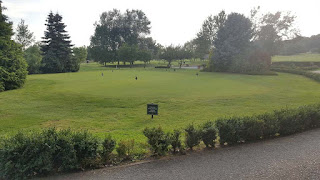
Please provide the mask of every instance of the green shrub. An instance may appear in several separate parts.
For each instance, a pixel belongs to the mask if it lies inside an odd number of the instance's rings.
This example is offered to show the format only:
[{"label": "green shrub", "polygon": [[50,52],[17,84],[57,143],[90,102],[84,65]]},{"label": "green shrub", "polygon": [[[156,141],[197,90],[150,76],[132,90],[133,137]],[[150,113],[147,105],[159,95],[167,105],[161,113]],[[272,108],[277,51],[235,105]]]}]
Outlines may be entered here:
[{"label": "green shrub", "polygon": [[190,125],[186,127],[188,128],[185,129],[186,135],[186,143],[187,147],[188,147],[192,150],[194,146],[196,146],[200,144],[201,136],[201,132],[195,128],[193,124]]},{"label": "green shrub", "polygon": [[77,162],[78,166],[76,169],[79,168],[84,168],[88,166],[96,166],[96,160],[98,156],[99,140],[99,139],[87,131],[75,131],[72,135],[72,140],[74,144],[74,149],[76,153]]},{"label": "green shrub", "polygon": [[131,140],[123,141],[123,140],[119,142],[118,147],[116,149],[117,152],[119,157],[122,159],[128,160],[132,158],[133,154],[134,146],[135,143],[133,139]]},{"label": "green shrub", "polygon": [[110,155],[115,148],[116,144],[116,142],[110,135],[106,137],[102,143],[102,147],[103,147],[101,156],[102,154],[103,163],[105,163],[110,161]]},{"label": "green shrub", "polygon": [[280,124],[280,128],[279,131],[280,135],[288,135],[293,134],[297,132],[301,132],[304,128],[304,120],[300,115],[298,110],[292,109],[282,109],[284,110],[275,111],[275,116],[277,117]]},{"label": "green shrub", "polygon": [[214,123],[209,121],[210,122],[206,122],[201,128],[201,138],[204,143],[206,146],[207,147],[215,147],[215,142],[217,131],[214,125]]},{"label": "green shrub", "polygon": [[268,113],[260,115],[259,115],[256,117],[264,122],[263,134],[263,138],[269,138],[273,137],[278,133],[279,133],[280,126],[279,122],[277,118],[274,114],[275,113]]},{"label": "green shrub", "polygon": [[242,125],[241,118],[237,117],[231,117],[233,118],[223,119],[219,119],[216,121],[216,125],[219,132],[220,139],[220,143],[222,146],[225,142],[226,143],[229,145],[231,145],[237,143],[241,141],[241,137]]},{"label": "green shrub", "polygon": [[58,171],[59,172],[85,168],[85,167],[95,165],[95,161],[98,155],[98,148],[99,144],[98,139],[94,137],[86,131],[80,132],[74,132],[69,129],[58,131],[54,128],[46,129],[41,132],[21,133],[21,132],[12,137],[7,138],[3,140],[0,150],[0,178],[11,179],[18,179],[27,178],[31,176],[45,174]]},{"label": "green shrub", "polygon": [[259,118],[252,116],[254,117],[246,117],[242,119],[242,126],[241,139],[245,141],[249,141],[258,140],[262,138],[263,136],[264,124],[265,124],[263,120],[257,119]]},{"label": "green shrub", "polygon": [[182,146],[180,137],[181,135],[181,131],[177,130],[174,130],[174,131],[170,136],[171,145],[173,149],[173,153],[176,153],[178,149],[179,150],[180,150]]},{"label": "green shrub", "polygon": [[39,133],[27,134],[21,132],[13,136],[3,140],[0,152],[0,178],[7,179],[25,179],[36,174],[46,174],[53,170],[52,157],[52,149],[54,148],[44,142],[42,138],[37,137],[41,137]]},{"label": "green shrub", "polygon": [[77,158],[76,153],[74,147],[74,143],[72,140],[72,132],[70,129],[58,131],[54,128],[50,128],[50,129],[43,130],[42,135],[41,133],[41,138],[43,138],[43,143],[48,145],[48,146],[52,148],[51,150],[52,161],[51,161],[53,168],[54,166],[55,171],[66,171],[73,170],[78,168],[77,163]]},{"label": "green shrub", "polygon": [[161,127],[157,127],[159,128],[150,128],[152,129],[146,128],[144,129],[143,133],[148,139],[148,144],[150,145],[154,155],[163,155],[168,151],[168,147],[170,144],[170,139],[169,134],[165,134]]}]

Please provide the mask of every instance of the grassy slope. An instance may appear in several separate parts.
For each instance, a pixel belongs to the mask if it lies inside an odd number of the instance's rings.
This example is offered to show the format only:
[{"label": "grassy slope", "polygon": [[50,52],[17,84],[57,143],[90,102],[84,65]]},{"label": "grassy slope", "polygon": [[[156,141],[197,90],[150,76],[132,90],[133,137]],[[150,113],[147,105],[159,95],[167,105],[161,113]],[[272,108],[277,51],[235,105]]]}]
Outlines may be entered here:
[{"label": "grassy slope", "polygon": [[313,54],[305,53],[307,54],[303,54],[288,56],[277,56],[273,57],[272,61],[275,62],[287,61],[304,62],[319,62],[320,60],[320,54]]},{"label": "grassy slope", "polygon": [[[247,115],[272,111],[279,108],[292,107],[319,102],[320,96],[320,85],[310,79],[295,75],[285,74],[279,74],[279,76],[256,76],[216,73],[200,73],[199,78],[195,75],[197,71],[180,69],[175,72],[152,68],[122,69],[112,71],[103,67],[99,67],[95,64],[84,64],[78,73],[51,74],[41,75],[30,75],[24,88],[0,93],[0,134],[10,134],[22,129],[36,129],[53,126],[63,128],[88,129],[96,134],[103,136],[109,132],[118,139],[135,138],[138,142],[145,141],[141,132],[144,127],[152,127],[160,125],[167,130],[184,127],[191,122],[197,124],[209,120],[213,120],[220,117],[236,115]],[[159,115],[152,120],[150,116],[146,115],[146,103],[159,103]],[[138,81],[133,79],[137,75]],[[105,76],[100,76],[103,71]]]}]

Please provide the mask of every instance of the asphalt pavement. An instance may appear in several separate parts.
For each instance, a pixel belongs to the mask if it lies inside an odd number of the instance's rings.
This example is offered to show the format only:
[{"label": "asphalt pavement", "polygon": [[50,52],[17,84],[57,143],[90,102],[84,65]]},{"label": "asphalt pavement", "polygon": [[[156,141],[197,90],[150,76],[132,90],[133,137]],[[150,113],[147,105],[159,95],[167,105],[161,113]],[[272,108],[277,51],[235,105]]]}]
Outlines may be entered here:
[{"label": "asphalt pavement", "polygon": [[205,150],[198,152],[193,152],[183,156],[178,156],[123,166],[111,167],[83,172],[70,174],[60,175],[48,177],[46,179],[60,180],[61,179],[86,179],[95,179],[102,180],[109,179],[116,180],[121,179],[146,180],[175,180],[190,179],[194,180],[201,179],[217,179],[221,180],[226,179],[288,179],[292,180],[297,179],[309,179],[320,180],[320,128],[302,133],[284,137],[252,143],[245,144],[229,147],[225,147],[212,150]]}]

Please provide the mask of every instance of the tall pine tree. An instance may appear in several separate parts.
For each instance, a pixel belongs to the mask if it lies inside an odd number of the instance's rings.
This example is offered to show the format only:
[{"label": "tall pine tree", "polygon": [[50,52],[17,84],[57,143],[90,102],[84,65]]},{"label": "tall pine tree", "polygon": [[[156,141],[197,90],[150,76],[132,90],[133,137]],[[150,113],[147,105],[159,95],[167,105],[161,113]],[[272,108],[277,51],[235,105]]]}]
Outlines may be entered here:
[{"label": "tall pine tree", "polygon": [[23,54],[21,46],[14,42],[11,38],[13,34],[12,28],[12,24],[8,20],[7,16],[2,14],[3,7],[2,6],[2,1],[0,0],[0,91],[15,89],[21,87],[24,83],[26,79],[27,71],[27,66],[26,62],[23,57]]},{"label": "tall pine tree", "polygon": [[43,39],[41,49],[43,53],[42,68],[42,73],[53,73],[70,72],[74,72],[79,70],[79,62],[73,57],[71,47],[74,45],[71,45],[70,37],[65,29],[66,25],[62,21],[62,16],[58,14],[54,14],[50,12],[46,21],[47,31],[45,31],[45,36]]}]

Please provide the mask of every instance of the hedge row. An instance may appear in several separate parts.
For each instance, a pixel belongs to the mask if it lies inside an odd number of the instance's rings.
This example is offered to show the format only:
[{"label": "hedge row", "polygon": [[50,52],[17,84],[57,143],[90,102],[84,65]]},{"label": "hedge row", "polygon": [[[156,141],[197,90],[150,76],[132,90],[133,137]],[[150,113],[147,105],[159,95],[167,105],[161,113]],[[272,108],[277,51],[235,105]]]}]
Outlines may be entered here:
[{"label": "hedge row", "polygon": [[226,143],[229,145],[238,143],[251,141],[269,138],[274,137],[280,135],[288,135],[307,130],[313,128],[320,127],[320,105],[308,105],[310,106],[305,106],[295,109],[286,109],[275,111],[271,113],[256,116],[246,117],[235,117],[224,119],[218,119],[216,122],[216,126],[219,132],[220,140],[220,144],[224,144]]},{"label": "hedge row", "polygon": [[54,128],[50,128],[39,132],[19,133],[12,137],[6,138],[1,141],[0,156],[0,178],[9,179],[24,179],[36,175],[44,175],[53,172],[60,172],[76,170],[92,167],[96,167],[99,163],[100,159],[105,159],[114,148],[115,142],[111,139],[108,143],[108,138],[102,143],[90,133],[86,131],[71,131],[70,129],[58,131]]},{"label": "hedge row", "polygon": [[289,67],[287,66],[303,67],[317,66],[320,67],[320,62],[302,62],[288,61],[285,61],[281,62],[272,62],[272,66],[285,66]]},{"label": "hedge row", "polygon": [[[30,177],[36,175],[41,175],[53,172],[59,172],[83,169],[91,167],[95,167],[114,162],[115,154],[111,153],[116,149],[118,161],[131,159],[133,155],[133,151],[135,143],[134,140],[120,141],[116,147],[116,141],[109,136],[102,141],[87,131],[72,131],[72,129],[57,131],[54,127],[41,132],[19,133],[11,137],[2,140],[0,147],[0,178],[9,179],[21,179]],[[255,116],[239,117],[234,117],[219,119],[214,122],[209,121],[202,125],[196,127],[192,124],[185,127],[185,141],[183,144],[181,138],[182,133],[179,129],[172,132],[165,133],[161,127],[155,128],[145,128],[143,133],[147,138],[152,152],[155,156],[164,155],[172,149],[173,153],[179,152],[184,154],[186,147],[190,149],[200,144],[201,140],[208,147],[215,147],[217,140],[217,134],[220,138],[220,144],[225,145],[229,145],[269,138],[281,135],[288,135],[314,128],[320,127],[320,104],[305,106],[294,109],[284,109],[265,114]]]},{"label": "hedge row", "polygon": [[[320,74],[318,73],[314,73],[306,70],[314,70],[314,68],[312,67],[308,67],[311,69],[299,68],[283,67],[272,67],[271,70],[274,71],[288,73],[301,75],[312,79],[316,81],[320,82]],[[318,69],[317,67],[316,69]]]}]

